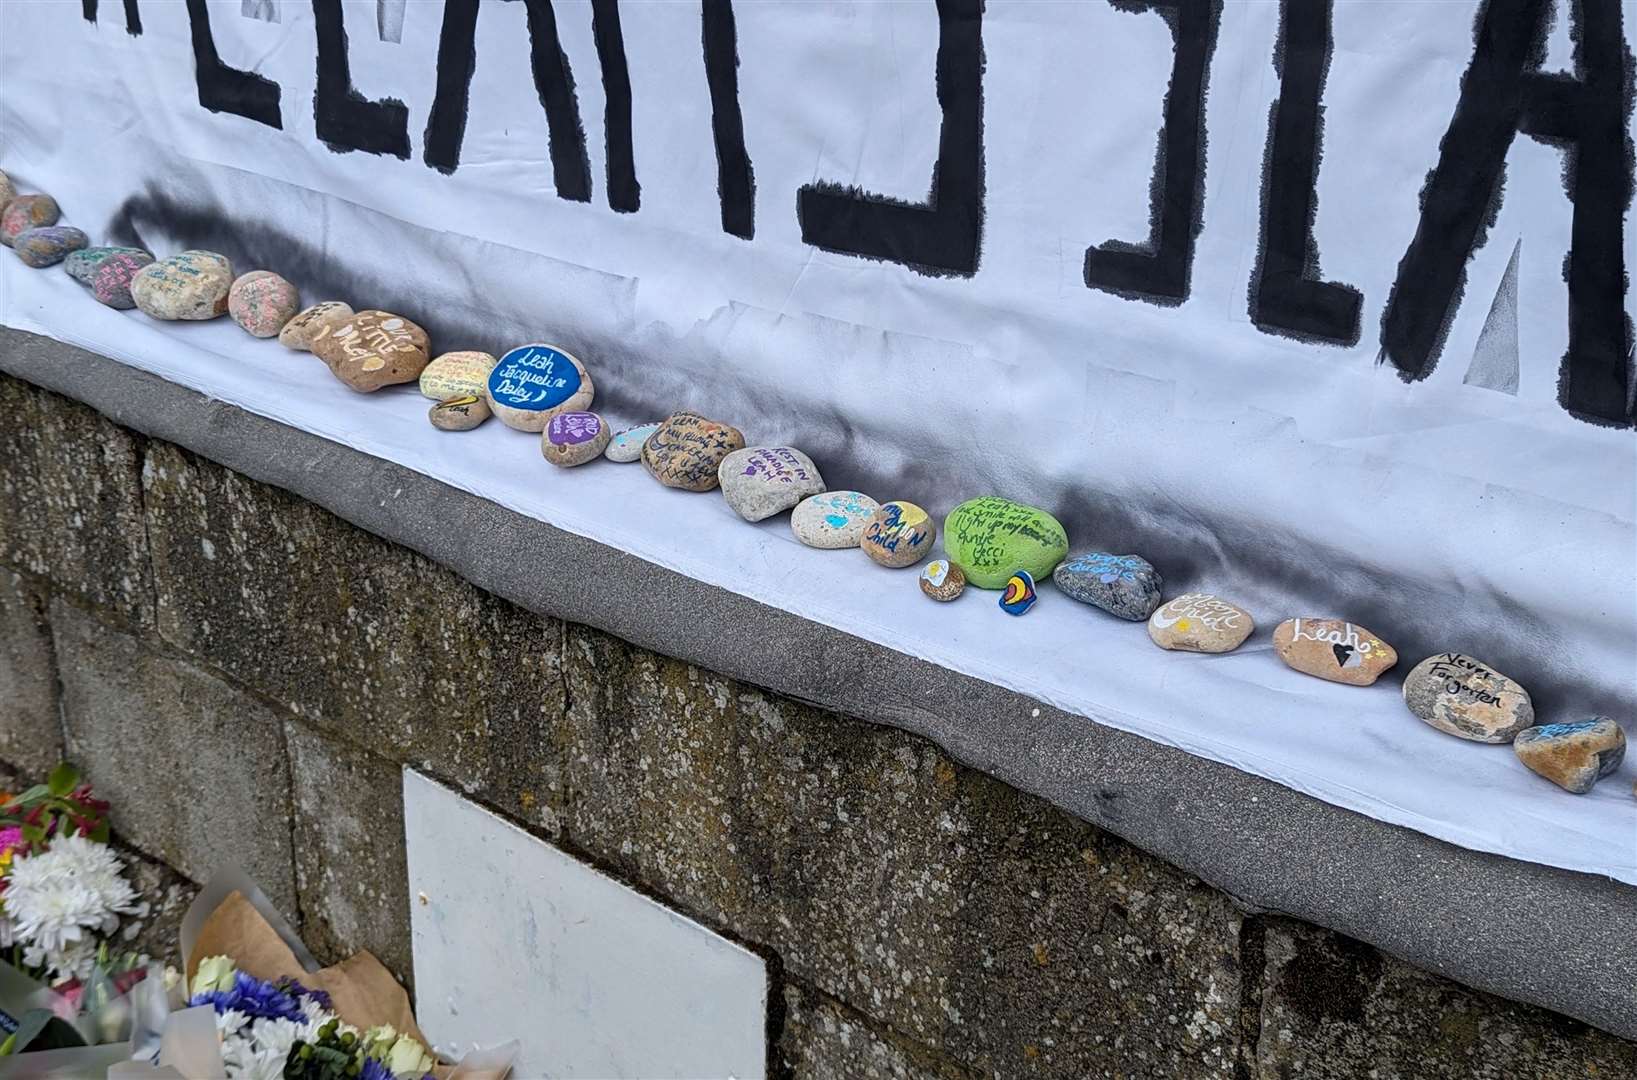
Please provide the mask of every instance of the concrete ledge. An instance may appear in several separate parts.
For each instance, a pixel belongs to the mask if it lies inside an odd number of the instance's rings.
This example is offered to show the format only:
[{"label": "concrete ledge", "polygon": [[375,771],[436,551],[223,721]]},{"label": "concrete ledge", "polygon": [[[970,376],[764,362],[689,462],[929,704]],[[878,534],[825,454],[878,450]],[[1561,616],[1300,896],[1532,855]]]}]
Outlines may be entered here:
[{"label": "concrete ledge", "polygon": [[[965,763],[1040,797],[1189,871],[1255,910],[1287,913],[1369,942],[1409,962],[1483,990],[1561,1011],[1626,1038],[1637,1038],[1637,890],[1610,881],[1469,851],[1320,802],[1278,784],[1118,731],[685,577],[534,520],[396,465],[232,407],[105,358],[35,335],[0,328],[0,370],[86,403],[119,424],[187,449],[255,479],[291,491],[350,522],[450,567],[479,587],[542,614],[594,627],[639,645],[812,704],[928,737]],[[576,566],[575,574],[534,574],[524,567]],[[706,637],[691,632],[704,621],[721,629]]]}]

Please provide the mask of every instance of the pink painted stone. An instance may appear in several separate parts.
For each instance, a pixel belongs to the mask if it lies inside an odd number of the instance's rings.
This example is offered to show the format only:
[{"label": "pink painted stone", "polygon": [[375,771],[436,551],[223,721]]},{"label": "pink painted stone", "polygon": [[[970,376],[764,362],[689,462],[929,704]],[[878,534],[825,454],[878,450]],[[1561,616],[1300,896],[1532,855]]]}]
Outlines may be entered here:
[{"label": "pink painted stone", "polygon": [[0,243],[12,247],[17,235],[30,229],[53,225],[60,219],[60,210],[55,200],[49,195],[36,194],[17,197],[11,200],[0,214]]},{"label": "pink painted stone", "polygon": [[136,306],[131,291],[131,283],[138,272],[153,262],[153,257],[146,252],[136,251],[111,255],[98,264],[89,281],[95,299],[106,306],[122,310],[132,309]]},{"label": "pink painted stone", "polygon": [[299,293],[295,286],[277,274],[269,271],[259,270],[246,273],[235,280],[228,295],[228,311],[233,320],[254,337],[263,338],[275,336],[296,314],[300,307]]}]

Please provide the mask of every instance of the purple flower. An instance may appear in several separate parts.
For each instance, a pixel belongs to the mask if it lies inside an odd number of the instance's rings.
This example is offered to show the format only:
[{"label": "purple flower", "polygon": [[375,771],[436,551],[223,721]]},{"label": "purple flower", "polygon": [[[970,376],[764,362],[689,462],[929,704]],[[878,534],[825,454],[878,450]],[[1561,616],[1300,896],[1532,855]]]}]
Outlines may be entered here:
[{"label": "purple flower", "polygon": [[253,1019],[285,1019],[296,1021],[304,1019],[301,1007],[301,998],[310,997],[327,1010],[330,1006],[329,996],[323,992],[309,990],[292,978],[282,978],[275,983],[264,982],[241,971],[236,973],[233,988],[226,990],[209,991],[196,995],[187,1003],[191,1006],[211,1005],[218,1014],[237,1009]]}]

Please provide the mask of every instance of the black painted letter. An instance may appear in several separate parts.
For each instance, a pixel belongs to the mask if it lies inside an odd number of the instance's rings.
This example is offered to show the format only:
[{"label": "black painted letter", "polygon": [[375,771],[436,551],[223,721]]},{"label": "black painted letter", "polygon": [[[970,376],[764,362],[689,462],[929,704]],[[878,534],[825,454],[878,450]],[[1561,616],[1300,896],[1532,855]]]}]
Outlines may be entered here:
[{"label": "black painted letter", "polygon": [[388,154],[407,160],[410,155],[406,105],[395,99],[368,101],[352,85],[346,35],[341,0],[313,0],[317,37],[317,81],[314,101],[316,132],[331,150],[339,153],[361,150],[374,154]]},{"label": "black painted letter", "polygon": [[282,130],[280,107],[280,88],[278,84],[257,74],[233,68],[222,63],[216,49],[210,25],[206,0],[187,0],[196,70],[196,78],[200,104],[209,111],[232,113]]},{"label": "black painted letter", "polygon": [[605,96],[605,150],[607,162],[607,195],[610,207],[618,212],[636,212],[640,205],[640,186],[636,178],[632,140],[632,94],[620,20],[618,0],[592,0],[593,34],[598,53]]},{"label": "black painted letter", "polygon": [[1109,0],[1117,9],[1134,12],[1153,10],[1168,22],[1174,38],[1174,62],[1164,105],[1151,198],[1151,233],[1144,245],[1114,240],[1087,250],[1084,277],[1087,287],[1166,305],[1180,305],[1189,295],[1195,241],[1202,228],[1205,130],[1204,117],[1208,71],[1217,40],[1222,0]]},{"label": "black painted letter", "polygon": [[833,183],[806,184],[799,190],[797,208],[803,241],[823,249],[896,262],[923,273],[971,276],[978,267],[984,206],[982,115],[982,0],[937,0],[940,32],[936,64],[936,90],[942,114],[938,155],[927,200],[919,204],[848,189]]},{"label": "black painted letter", "polygon": [[1332,49],[1331,20],[1333,0],[1281,0],[1280,43],[1273,62],[1281,77],[1280,94],[1270,112],[1268,141],[1263,170],[1260,245],[1250,288],[1250,317],[1259,330],[1318,342],[1353,346],[1360,339],[1362,294],[1351,286],[1319,280],[1319,259],[1313,230],[1317,212],[1316,184],[1322,134],[1322,96]]},{"label": "black painted letter", "polygon": [[702,0],[702,47],[711,100],[713,137],[718,165],[718,191],[723,231],[747,240],[754,236],[754,172],[745,145],[742,116],[738,99],[736,25],[731,0]]},{"label": "black painted letter", "polygon": [[[142,27],[138,5],[138,0],[123,0],[124,13],[127,33],[132,36],[140,36],[142,32]],[[99,0],[82,0],[82,13],[85,20],[94,24],[98,21]]]},{"label": "black painted letter", "polygon": [[1559,401],[1570,413],[1594,423],[1631,426],[1635,417],[1631,322],[1625,314],[1624,214],[1632,193],[1632,167],[1626,131],[1626,53],[1619,0],[1578,0],[1571,28],[1576,42],[1574,79],[1539,72],[1551,10],[1550,0],[1490,0],[1477,15],[1474,55],[1462,81],[1460,98],[1423,193],[1418,229],[1401,261],[1382,323],[1382,352],[1407,382],[1421,379],[1433,372],[1463,291],[1468,260],[1481,245],[1502,197],[1506,155],[1517,131],[1564,148],[1572,164],[1566,175],[1573,209],[1571,247],[1566,263],[1569,304],[1568,348],[1560,370]]},{"label": "black painted letter", "polygon": [[[530,41],[531,68],[538,96],[547,117],[549,150],[557,195],[566,200],[589,202],[591,195],[590,171],[570,67],[560,45],[551,0],[524,0]],[[449,175],[457,169],[467,120],[470,82],[476,63],[475,34],[479,0],[447,0],[438,54],[436,91],[428,122],[423,155],[426,163]]]}]

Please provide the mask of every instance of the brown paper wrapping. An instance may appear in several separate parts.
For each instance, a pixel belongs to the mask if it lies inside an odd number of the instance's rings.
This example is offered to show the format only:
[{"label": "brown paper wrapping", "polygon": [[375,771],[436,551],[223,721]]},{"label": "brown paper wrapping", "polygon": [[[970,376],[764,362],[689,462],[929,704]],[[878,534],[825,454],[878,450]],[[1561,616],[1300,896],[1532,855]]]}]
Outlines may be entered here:
[{"label": "brown paper wrapping", "polygon": [[[188,959],[187,981],[190,988],[200,959],[220,955],[229,957],[237,968],[258,979],[269,981],[288,976],[301,982],[305,987],[329,993],[335,1014],[348,1023],[361,1029],[387,1024],[419,1041],[424,1046],[431,1046],[416,1024],[406,991],[370,952],[360,952],[340,963],[314,972],[305,971],[289,946],[240,891],[233,891],[206,919]],[[440,1067],[436,1072],[442,1078],[452,1070]]]}]

